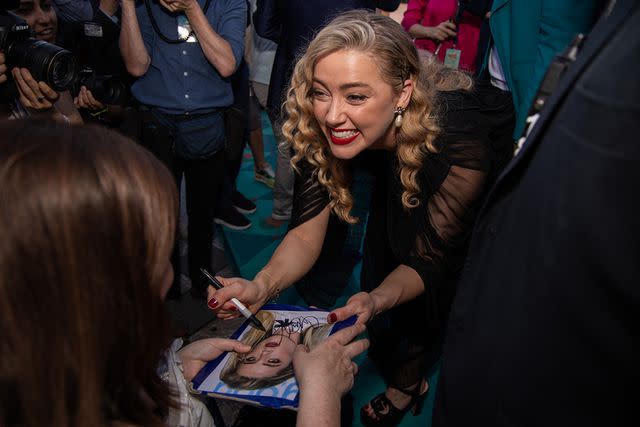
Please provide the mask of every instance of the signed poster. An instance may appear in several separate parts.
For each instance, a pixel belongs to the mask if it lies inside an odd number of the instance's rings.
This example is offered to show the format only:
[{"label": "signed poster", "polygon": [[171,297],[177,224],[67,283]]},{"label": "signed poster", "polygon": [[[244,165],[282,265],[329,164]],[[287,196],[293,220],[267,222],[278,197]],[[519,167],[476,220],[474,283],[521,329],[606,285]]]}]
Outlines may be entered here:
[{"label": "signed poster", "polygon": [[355,322],[355,317],[332,325],[326,323],[328,311],[285,305],[271,304],[263,307],[256,315],[266,329],[266,333],[254,328],[246,321],[231,337],[249,344],[253,349],[247,354],[226,353],[206,365],[193,380],[192,388],[195,392],[207,394],[215,397],[235,399],[258,405],[276,408],[289,408],[296,409],[298,405],[298,385],[295,378],[292,363],[293,352],[298,344],[303,344],[311,349],[329,335]]}]

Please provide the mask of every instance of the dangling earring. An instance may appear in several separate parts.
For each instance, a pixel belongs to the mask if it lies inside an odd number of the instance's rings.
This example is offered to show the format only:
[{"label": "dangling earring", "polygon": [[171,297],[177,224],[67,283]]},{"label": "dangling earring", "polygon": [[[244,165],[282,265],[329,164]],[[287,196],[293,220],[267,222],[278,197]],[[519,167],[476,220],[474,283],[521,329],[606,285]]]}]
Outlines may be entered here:
[{"label": "dangling earring", "polygon": [[401,107],[397,107],[394,112],[395,116],[395,127],[399,129],[402,125],[403,119],[403,114],[406,109],[407,108]]}]

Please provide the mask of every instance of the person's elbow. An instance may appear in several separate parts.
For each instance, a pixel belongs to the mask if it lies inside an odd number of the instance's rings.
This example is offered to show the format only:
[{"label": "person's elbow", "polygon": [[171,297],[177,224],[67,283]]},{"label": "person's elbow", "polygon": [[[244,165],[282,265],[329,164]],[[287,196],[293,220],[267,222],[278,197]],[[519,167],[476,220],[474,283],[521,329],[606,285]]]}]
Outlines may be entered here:
[{"label": "person's elbow", "polygon": [[131,46],[127,38],[121,35],[119,42],[119,46],[123,62],[128,73],[134,77],[140,77],[146,73],[151,63],[151,59],[146,49],[136,49]]},{"label": "person's elbow", "polygon": [[420,31],[421,26],[419,23],[415,22],[403,21],[401,25],[402,25],[405,30],[410,36],[414,37],[418,37],[418,35]]},{"label": "person's elbow", "polygon": [[150,64],[150,60],[148,57],[143,60],[135,61],[125,61],[125,65],[128,73],[134,77],[140,77],[144,75],[148,71]]},{"label": "person's elbow", "polygon": [[218,70],[219,74],[224,78],[227,78],[231,76],[235,73],[237,67],[236,64],[237,64],[235,58],[233,58],[229,60],[224,62],[219,65]]},{"label": "person's elbow", "polygon": [[148,65],[147,67],[140,65],[136,65],[134,66],[127,66],[127,70],[130,75],[137,78],[142,77],[147,72],[148,68]]}]

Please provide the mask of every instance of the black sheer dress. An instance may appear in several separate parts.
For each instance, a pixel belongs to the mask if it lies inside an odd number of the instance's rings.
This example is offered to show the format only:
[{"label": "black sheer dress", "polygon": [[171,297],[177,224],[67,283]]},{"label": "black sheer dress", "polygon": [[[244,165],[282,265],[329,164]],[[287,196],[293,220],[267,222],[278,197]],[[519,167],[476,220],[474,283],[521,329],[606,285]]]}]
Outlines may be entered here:
[{"label": "black sheer dress", "polygon": [[[441,131],[435,142],[439,152],[425,156],[419,176],[420,206],[407,210],[401,203],[402,187],[398,173],[399,167],[395,152],[370,151],[365,154],[367,167],[375,177],[365,237],[361,281],[362,290],[369,291],[377,287],[389,273],[402,264],[413,268],[423,280],[426,292],[418,298],[375,317],[369,325],[371,344],[369,355],[377,364],[387,384],[396,388],[406,388],[416,383],[439,356],[441,339],[455,289],[457,278],[463,264],[469,234],[483,195],[512,156],[514,144],[511,138],[512,127],[506,125],[512,118],[512,108],[506,112],[499,98],[510,94],[487,94],[483,87],[476,87],[473,92],[460,91],[439,93],[436,104],[438,121]],[[302,162],[296,181],[291,229],[315,216],[328,204],[328,193],[317,181],[310,166]]]}]

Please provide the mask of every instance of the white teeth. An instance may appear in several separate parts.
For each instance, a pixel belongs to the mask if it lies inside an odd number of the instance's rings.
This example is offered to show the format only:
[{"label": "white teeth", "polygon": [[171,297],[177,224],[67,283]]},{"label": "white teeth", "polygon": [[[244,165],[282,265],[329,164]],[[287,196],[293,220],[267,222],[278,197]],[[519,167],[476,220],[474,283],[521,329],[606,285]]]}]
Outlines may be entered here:
[{"label": "white teeth", "polygon": [[357,134],[358,132],[354,130],[339,131],[331,130],[332,135],[338,138],[342,139],[351,137]]}]

